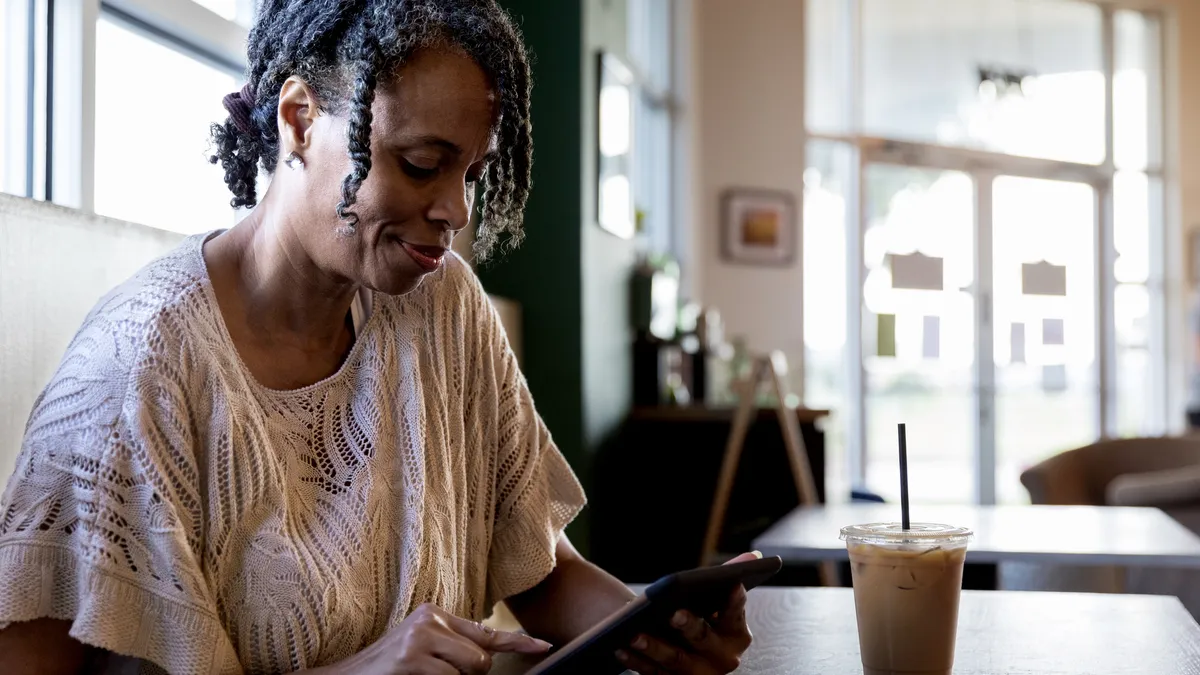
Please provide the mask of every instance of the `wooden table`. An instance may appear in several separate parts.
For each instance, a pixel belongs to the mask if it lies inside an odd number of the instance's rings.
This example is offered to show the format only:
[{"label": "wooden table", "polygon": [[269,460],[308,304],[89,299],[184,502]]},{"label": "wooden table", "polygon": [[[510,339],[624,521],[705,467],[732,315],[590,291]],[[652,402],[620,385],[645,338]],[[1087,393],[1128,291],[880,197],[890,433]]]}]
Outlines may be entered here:
[{"label": "wooden table", "polygon": [[[1063,565],[1181,568],[1200,569],[1200,538],[1157,508],[1027,505],[1023,506],[914,506],[914,520],[944,523],[971,528],[976,535],[968,549],[967,563],[994,563],[1018,561]],[[842,525],[899,520],[898,506],[885,504],[846,504],[796,509],[755,540],[753,546],[767,555],[778,555],[790,562],[847,559],[845,545],[838,537]]]},{"label": "wooden table", "polygon": [[[1061,675],[1078,673],[1092,675],[1200,675],[1200,628],[1176,598],[1157,596],[964,591],[961,603],[954,675]],[[748,618],[755,640],[737,673],[745,675],[839,675],[862,673],[852,592],[847,589],[763,587],[750,592]],[[492,674],[516,675],[527,670],[528,663],[498,656]]]}]

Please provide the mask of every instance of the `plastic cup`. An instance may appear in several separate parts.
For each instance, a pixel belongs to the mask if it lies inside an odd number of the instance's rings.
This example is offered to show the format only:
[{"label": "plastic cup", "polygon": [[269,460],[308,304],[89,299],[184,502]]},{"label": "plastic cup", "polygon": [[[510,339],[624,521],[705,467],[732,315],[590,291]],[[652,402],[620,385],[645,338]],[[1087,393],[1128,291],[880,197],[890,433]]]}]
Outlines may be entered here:
[{"label": "plastic cup", "polygon": [[926,523],[913,523],[907,532],[899,523],[877,523],[844,527],[840,538],[846,542],[850,559],[861,654],[865,675],[951,675],[954,658],[958,611],[965,555],[972,532],[965,528]]}]

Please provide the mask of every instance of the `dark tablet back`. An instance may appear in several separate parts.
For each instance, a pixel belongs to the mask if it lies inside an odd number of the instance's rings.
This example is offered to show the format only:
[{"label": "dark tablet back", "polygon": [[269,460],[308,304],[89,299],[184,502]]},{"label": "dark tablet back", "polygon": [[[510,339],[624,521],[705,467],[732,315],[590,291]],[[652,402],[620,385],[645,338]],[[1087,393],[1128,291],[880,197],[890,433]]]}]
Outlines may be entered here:
[{"label": "dark tablet back", "polygon": [[678,633],[669,627],[669,618],[679,609],[684,608],[699,616],[709,616],[723,608],[739,583],[749,590],[761,584],[782,569],[782,559],[773,557],[727,565],[690,570],[665,576],[647,588],[645,593],[576,639],[556,650],[544,661],[529,671],[526,675],[618,675],[626,670],[613,655],[617,650],[625,647],[640,633],[647,633],[667,640],[678,639]]}]

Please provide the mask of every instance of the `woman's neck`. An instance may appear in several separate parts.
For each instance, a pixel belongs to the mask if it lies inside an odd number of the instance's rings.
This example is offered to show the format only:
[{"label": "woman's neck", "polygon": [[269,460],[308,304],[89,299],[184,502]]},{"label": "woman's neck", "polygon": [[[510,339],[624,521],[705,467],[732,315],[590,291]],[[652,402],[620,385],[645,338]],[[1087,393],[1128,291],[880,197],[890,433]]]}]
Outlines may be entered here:
[{"label": "woman's neck", "polygon": [[208,244],[204,253],[211,272],[223,277],[221,283],[236,296],[230,308],[242,316],[246,327],[271,339],[314,346],[337,342],[345,330],[346,319],[358,287],[319,269],[308,254],[268,189],[260,205],[237,226]]}]

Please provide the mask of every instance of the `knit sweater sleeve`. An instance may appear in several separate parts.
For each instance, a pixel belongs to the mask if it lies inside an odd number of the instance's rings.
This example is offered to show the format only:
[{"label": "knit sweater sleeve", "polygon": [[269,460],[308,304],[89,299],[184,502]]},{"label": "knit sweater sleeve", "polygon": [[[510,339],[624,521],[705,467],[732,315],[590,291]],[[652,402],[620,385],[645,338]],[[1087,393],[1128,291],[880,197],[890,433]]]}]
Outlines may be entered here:
[{"label": "knit sweater sleeve", "polygon": [[219,622],[214,599],[205,582],[199,558],[203,526],[193,435],[179,369],[185,366],[177,351],[179,336],[166,333],[161,323],[147,318],[145,296],[117,291],[90,315],[68,349],[61,366],[39,398],[30,417],[15,468],[0,502],[0,626],[41,618],[71,620],[70,634],[77,640],[121,655],[149,661],[172,673],[241,673],[235,650]]},{"label": "knit sweater sleeve", "polygon": [[479,359],[476,371],[475,406],[495,406],[495,506],[487,572],[487,606],[536,586],[554,569],[556,544],[565,527],[576,517],[586,503],[584,492],[572,469],[554,442],[549,430],[536,409],[526,379],[521,372],[498,313],[475,280],[472,291]]}]

